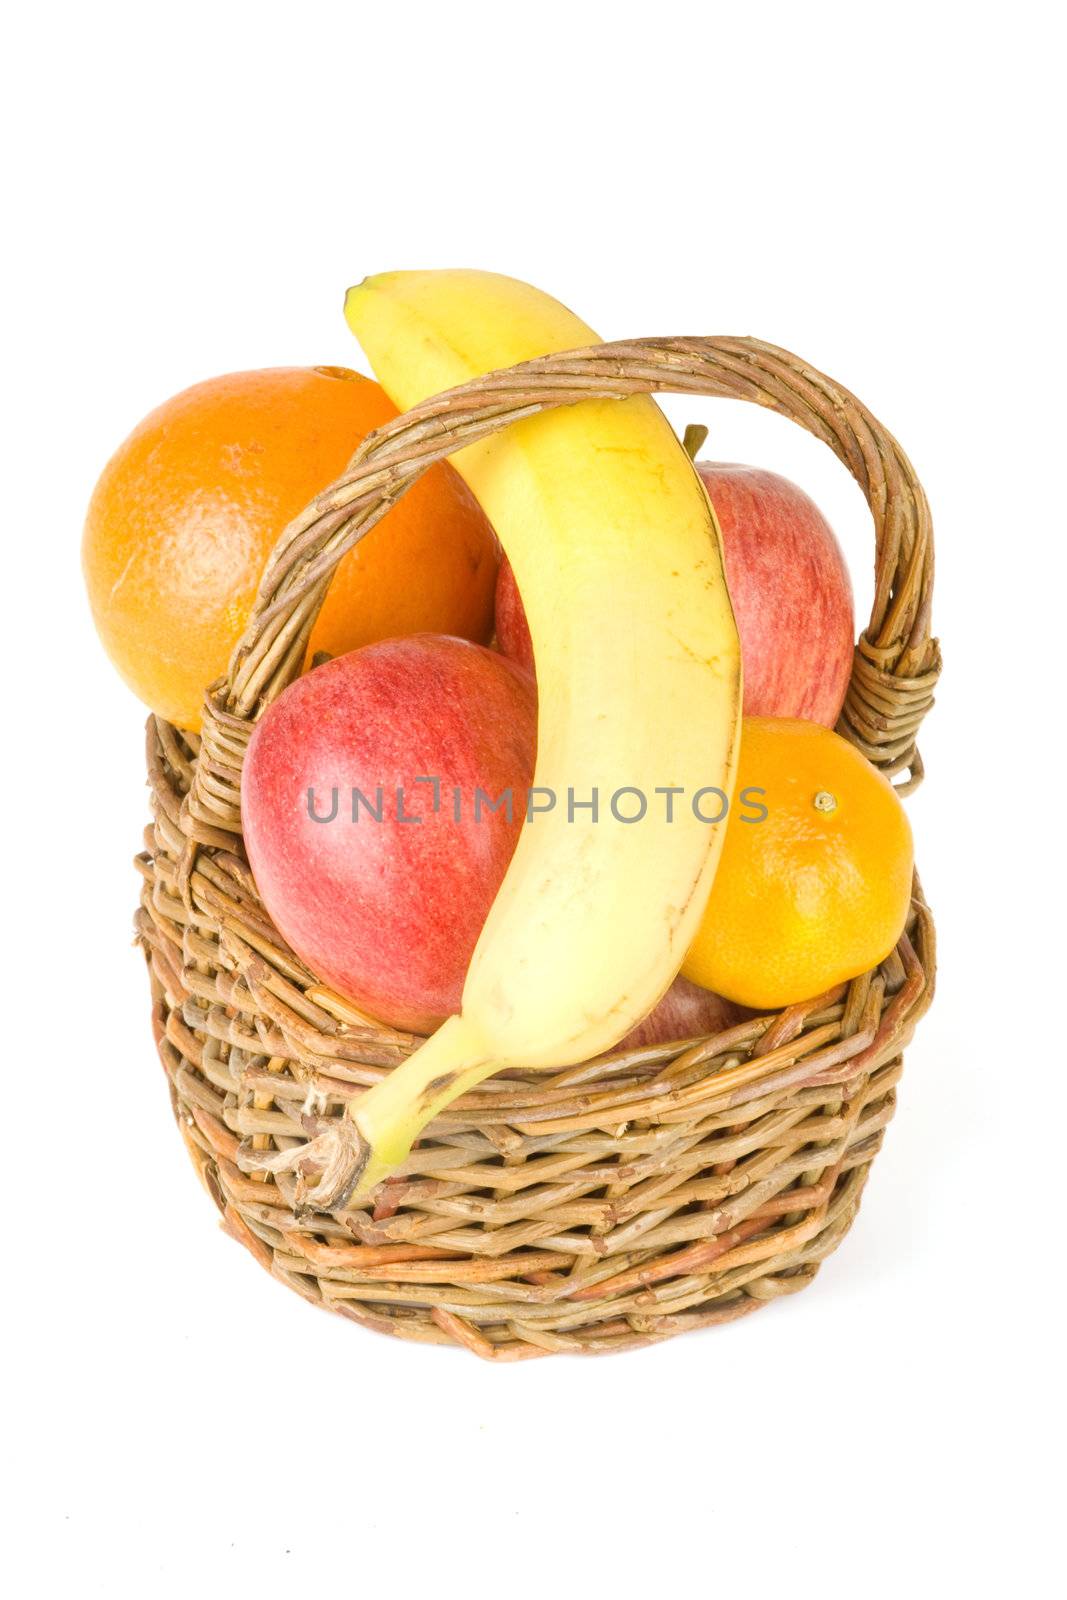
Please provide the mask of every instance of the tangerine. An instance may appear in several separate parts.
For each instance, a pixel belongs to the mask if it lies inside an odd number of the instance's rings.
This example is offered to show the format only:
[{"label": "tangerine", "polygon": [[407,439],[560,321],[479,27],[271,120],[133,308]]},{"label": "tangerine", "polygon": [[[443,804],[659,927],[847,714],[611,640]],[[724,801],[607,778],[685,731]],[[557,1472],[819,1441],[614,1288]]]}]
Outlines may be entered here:
[{"label": "tangerine", "polygon": [[824,726],[796,719],[743,718],[735,802],[729,813],[723,849],[702,924],[682,966],[683,975],[739,1004],[762,1010],[776,1009],[810,998],[877,965],[892,951],[904,927],[911,898],[913,856],[910,823],[892,786],[848,741]]}]

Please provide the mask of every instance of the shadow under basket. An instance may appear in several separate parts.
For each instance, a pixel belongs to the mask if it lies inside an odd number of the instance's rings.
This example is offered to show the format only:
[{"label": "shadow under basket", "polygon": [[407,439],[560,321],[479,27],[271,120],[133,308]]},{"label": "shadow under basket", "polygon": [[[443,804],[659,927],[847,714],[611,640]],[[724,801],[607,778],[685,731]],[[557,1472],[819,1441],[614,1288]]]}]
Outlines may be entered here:
[{"label": "shadow under basket", "polygon": [[301,670],[311,628],[336,564],[428,466],[525,414],[585,399],[667,391],[750,400],[788,416],[831,447],[866,494],[876,529],[876,584],[872,616],[859,641],[839,730],[906,793],[922,779],[915,734],[931,703],[941,660],[929,630],[934,550],[926,498],[901,448],[853,396],[794,356],[750,338],[648,339],[546,357],[436,396],[368,438],[347,469],[281,536],[226,678],[208,691],[199,737],[149,718],[147,753],[154,819],[138,862],[144,882],[136,929],[151,972],[154,1029],[181,1133],[227,1228],[273,1275],[307,1298],[371,1328],[420,1342],[457,1345],[490,1360],[622,1350],[737,1317],[806,1286],[849,1228],[894,1107],[904,1046],[934,993],[934,927],[916,879],[907,931],[882,966],[801,1005],[753,1018],[716,1035],[624,1051],[554,1073],[501,1073],[456,1102],[429,1126],[405,1163],[360,1205],[323,1215],[297,1205],[295,1174],[263,1170],[262,1154],[309,1143],[361,1088],[375,1084],[420,1043],[412,1036],[369,1024],[290,952],[259,901],[240,834],[240,772],[255,719]]}]

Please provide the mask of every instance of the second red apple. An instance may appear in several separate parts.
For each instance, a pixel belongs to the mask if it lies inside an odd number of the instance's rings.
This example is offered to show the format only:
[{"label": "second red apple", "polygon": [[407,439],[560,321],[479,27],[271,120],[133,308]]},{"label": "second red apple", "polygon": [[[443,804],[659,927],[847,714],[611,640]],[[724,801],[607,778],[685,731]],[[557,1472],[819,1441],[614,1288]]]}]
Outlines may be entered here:
[{"label": "second red apple", "polygon": [[[853,597],[848,570],[837,538],[816,505],[797,485],[774,473],[742,464],[700,462],[696,465],[714,507],[722,531],[727,581],[742,645],[745,715],[799,718],[835,726],[848,686],[854,647]],[[530,636],[512,569],[505,559],[498,574],[496,597],[496,641],[502,653],[531,670],[534,664]]]}]

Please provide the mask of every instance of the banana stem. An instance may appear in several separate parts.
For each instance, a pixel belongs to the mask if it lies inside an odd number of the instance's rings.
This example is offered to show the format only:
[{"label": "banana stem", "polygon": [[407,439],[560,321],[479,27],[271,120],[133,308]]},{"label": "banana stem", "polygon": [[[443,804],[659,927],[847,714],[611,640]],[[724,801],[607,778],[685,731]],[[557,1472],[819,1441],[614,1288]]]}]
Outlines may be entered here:
[{"label": "banana stem", "polygon": [[461,1014],[448,1019],[412,1056],[373,1088],[349,1102],[346,1114],[358,1134],[361,1166],[349,1194],[351,1200],[359,1200],[386,1177],[405,1158],[422,1129],[452,1101],[499,1069],[501,1062],[489,1056],[478,1033]]}]

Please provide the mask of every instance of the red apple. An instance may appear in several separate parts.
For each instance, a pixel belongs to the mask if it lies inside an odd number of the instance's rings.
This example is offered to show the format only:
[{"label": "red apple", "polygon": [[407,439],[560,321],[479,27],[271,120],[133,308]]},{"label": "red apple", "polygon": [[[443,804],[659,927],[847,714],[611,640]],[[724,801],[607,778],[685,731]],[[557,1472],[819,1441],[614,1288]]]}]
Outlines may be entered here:
[{"label": "red apple", "polygon": [[714,507],[723,536],[726,575],[742,646],[745,715],[799,718],[835,726],[849,682],[855,641],[851,584],[843,553],[830,526],[810,498],[794,483],[769,471],[738,464],[697,462],[697,468]]},{"label": "red apple", "polygon": [[495,628],[497,649],[529,672],[534,672],[534,660],[531,636],[523,605],[510,563],[506,556],[502,556],[496,580],[495,597]]},{"label": "red apple", "polygon": [[705,1036],[724,1031],[742,1020],[746,1014],[741,1008],[714,992],[700,987],[684,977],[678,976],[656,1006],[610,1053],[666,1042]]},{"label": "red apple", "polygon": [[[531,676],[495,652],[459,639],[422,635],[375,644],[337,658],[295,681],[264,714],[250,741],[242,778],[242,822],[248,857],[264,904],[285,939],[313,972],[377,1020],[418,1032],[428,1032],[459,1007],[464,978],[478,935],[510,861],[523,822],[536,745],[536,696]],[[511,819],[505,805],[493,812],[477,792],[493,801],[512,790]]]},{"label": "red apple", "polygon": [[[744,715],[802,718],[834,727],[842,706],[850,676],[854,643],[853,600],[847,565],[833,531],[809,497],[797,485],[769,471],[737,464],[698,462],[697,468],[714,505],[723,536],[726,576],[741,639],[744,679]],[[530,636],[513,573],[505,558],[499,570],[496,594],[497,647],[507,656],[533,670]]]}]

